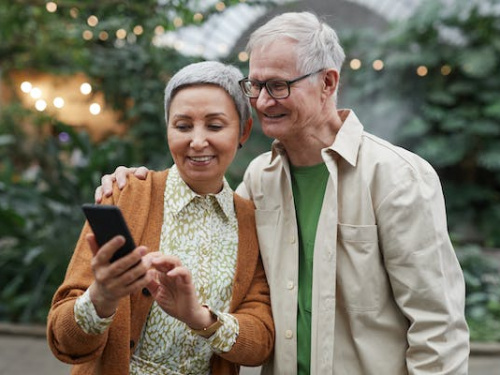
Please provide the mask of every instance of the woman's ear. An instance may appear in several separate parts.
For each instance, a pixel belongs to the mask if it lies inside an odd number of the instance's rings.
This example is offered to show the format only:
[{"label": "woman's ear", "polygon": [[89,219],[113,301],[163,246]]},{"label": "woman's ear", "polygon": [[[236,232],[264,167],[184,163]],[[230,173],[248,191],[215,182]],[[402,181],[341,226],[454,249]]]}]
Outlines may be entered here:
[{"label": "woman's ear", "polygon": [[244,125],[242,133],[240,136],[239,140],[239,144],[242,145],[247,141],[251,133],[251,131],[253,124],[253,119],[250,117],[246,124]]}]

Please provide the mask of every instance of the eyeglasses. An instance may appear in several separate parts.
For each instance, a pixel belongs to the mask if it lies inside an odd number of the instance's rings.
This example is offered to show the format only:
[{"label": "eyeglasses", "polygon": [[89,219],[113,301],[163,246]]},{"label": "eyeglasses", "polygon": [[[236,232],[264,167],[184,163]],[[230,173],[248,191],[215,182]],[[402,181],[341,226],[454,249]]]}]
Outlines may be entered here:
[{"label": "eyeglasses", "polygon": [[258,97],[263,87],[265,87],[268,93],[272,98],[277,99],[283,99],[287,98],[290,94],[290,87],[292,84],[304,79],[310,76],[319,73],[325,69],[321,69],[319,70],[299,77],[292,80],[275,79],[271,79],[266,81],[253,80],[246,77],[239,81],[240,86],[245,96],[254,99]]}]

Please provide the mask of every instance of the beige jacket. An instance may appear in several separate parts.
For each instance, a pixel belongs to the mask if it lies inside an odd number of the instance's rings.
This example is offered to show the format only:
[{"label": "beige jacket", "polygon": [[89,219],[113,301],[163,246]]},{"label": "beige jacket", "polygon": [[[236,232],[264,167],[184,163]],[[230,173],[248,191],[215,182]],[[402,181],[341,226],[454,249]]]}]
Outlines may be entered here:
[{"label": "beige jacket", "polygon": [[[49,346],[56,357],[62,361],[74,365],[71,373],[77,375],[101,374],[106,375],[128,375],[130,358],[139,341],[141,333],[153,300],[146,289],[121,300],[112,324],[106,332],[100,335],[85,334],[76,323],[73,312],[75,300],[85,291],[93,280],[90,264],[92,253],[85,240],[85,236],[90,230],[86,223],[71,260],[64,281],[55,294],[47,323],[47,335]],[[211,371],[213,375],[236,375],[239,371],[239,365],[258,366],[271,355],[274,339],[274,331],[269,300],[269,290],[259,254],[256,236],[253,204],[234,194],[235,211],[237,216],[239,239],[237,263],[230,310],[239,321],[239,335],[233,348],[229,352],[212,356]],[[147,180],[130,179],[122,193],[116,187],[113,196],[104,203],[120,206],[129,225],[136,243],[147,246],[150,251],[155,251],[159,248],[160,234],[163,221],[163,195],[168,171],[149,173]]]},{"label": "beige jacket", "polygon": [[[353,112],[343,111],[341,117],[347,117],[333,144],[321,152],[330,174],[318,225],[314,253],[312,308],[312,336],[311,375],[405,375],[437,374],[466,375],[469,349],[468,329],[464,316],[464,279],[448,235],[444,201],[438,176],[429,164],[418,156],[367,133]],[[262,258],[271,290],[271,301],[276,330],[274,363],[269,363],[262,373],[278,375],[296,375],[296,326],[298,267],[298,233],[287,156],[279,142],[275,142],[272,151],[259,156],[251,163],[237,192],[252,199],[256,207],[256,220]]]}]

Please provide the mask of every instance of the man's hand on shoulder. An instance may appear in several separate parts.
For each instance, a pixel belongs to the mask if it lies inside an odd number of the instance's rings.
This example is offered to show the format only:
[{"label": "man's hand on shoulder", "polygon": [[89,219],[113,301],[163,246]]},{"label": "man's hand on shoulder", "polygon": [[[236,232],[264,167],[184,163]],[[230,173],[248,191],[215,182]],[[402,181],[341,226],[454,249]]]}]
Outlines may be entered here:
[{"label": "man's hand on shoulder", "polygon": [[137,178],[143,180],[145,180],[149,171],[149,169],[143,166],[139,167],[132,167],[118,166],[112,174],[107,174],[101,177],[101,185],[96,188],[94,197],[96,203],[100,203],[104,197],[108,197],[112,195],[113,189],[113,185],[115,182],[120,190],[126,185],[128,176],[131,174]]}]

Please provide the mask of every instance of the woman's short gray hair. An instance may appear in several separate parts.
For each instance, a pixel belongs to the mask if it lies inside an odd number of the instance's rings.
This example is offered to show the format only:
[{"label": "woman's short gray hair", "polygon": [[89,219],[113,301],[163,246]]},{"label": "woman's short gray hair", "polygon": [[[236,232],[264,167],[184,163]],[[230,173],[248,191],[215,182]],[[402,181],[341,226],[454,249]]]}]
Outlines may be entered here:
[{"label": "woman's short gray hair", "polygon": [[309,12],[288,12],[275,17],[254,31],[251,35],[246,49],[249,54],[256,48],[262,48],[278,39],[285,37],[296,41],[297,70],[304,74],[324,68],[333,68],[339,72],[345,59],[345,54],[336,33],[330,26],[323,22],[315,15]]},{"label": "woman's short gray hair", "polygon": [[180,89],[190,86],[202,84],[207,84],[219,86],[227,92],[235,104],[239,116],[240,124],[240,132],[242,132],[245,125],[251,116],[251,110],[249,100],[243,93],[239,85],[238,81],[244,77],[239,69],[233,66],[214,61],[205,61],[203,62],[195,63],[188,65],[177,72],[169,81],[165,89],[164,103],[165,113],[165,119],[168,125],[170,104],[173,98]]}]

